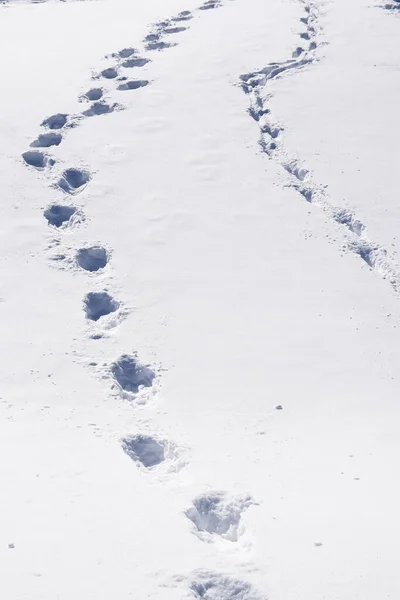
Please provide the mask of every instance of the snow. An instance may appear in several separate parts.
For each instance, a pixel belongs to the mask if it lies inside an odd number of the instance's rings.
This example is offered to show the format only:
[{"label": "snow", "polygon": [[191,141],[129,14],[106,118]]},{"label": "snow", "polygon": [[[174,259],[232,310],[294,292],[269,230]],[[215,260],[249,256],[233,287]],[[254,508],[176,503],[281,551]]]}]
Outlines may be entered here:
[{"label": "snow", "polygon": [[1,260],[0,296],[2,355],[0,366],[1,447],[0,550],[2,596],[11,600],[47,600],[127,598],[233,600],[341,600],[398,598],[400,590],[397,573],[399,488],[395,471],[398,457],[399,294],[397,172],[400,23],[396,3],[282,0],[218,0],[202,4],[195,0],[115,0],[27,2],[10,0],[0,7],[0,53],[4,87],[0,96]]}]

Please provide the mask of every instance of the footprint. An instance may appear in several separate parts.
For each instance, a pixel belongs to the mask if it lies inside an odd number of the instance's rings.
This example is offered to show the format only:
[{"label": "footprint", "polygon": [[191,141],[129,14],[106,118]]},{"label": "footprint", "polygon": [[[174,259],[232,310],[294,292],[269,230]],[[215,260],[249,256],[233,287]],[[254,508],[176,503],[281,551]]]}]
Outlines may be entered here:
[{"label": "footprint", "polygon": [[189,28],[185,27],[181,27],[177,26],[175,27],[168,27],[163,30],[164,33],[167,34],[174,34],[183,32],[187,30]]},{"label": "footprint", "polygon": [[110,67],[105,69],[99,74],[103,77],[107,79],[113,79],[117,77],[118,75],[118,71],[117,69],[113,67]]},{"label": "footprint", "polygon": [[191,15],[190,11],[181,11],[177,16],[172,18],[171,20],[175,22],[187,21],[193,18],[192,13]]},{"label": "footprint", "polygon": [[109,259],[108,254],[106,249],[100,246],[94,246],[82,248],[77,251],[76,258],[77,264],[83,269],[90,272],[96,272],[104,268],[107,264]]},{"label": "footprint", "polygon": [[121,50],[117,53],[117,54],[119,58],[127,58],[135,54],[136,52],[137,51],[133,48],[125,48]]},{"label": "footprint", "polygon": [[139,435],[141,434],[121,439],[122,447],[128,456],[138,464],[148,468],[154,467],[165,461],[165,442],[157,440],[155,438],[145,435]]},{"label": "footprint", "polygon": [[161,51],[175,46],[178,44],[174,43],[170,43],[162,41],[152,41],[154,42],[149,42],[146,46],[146,50],[150,51],[155,50]]},{"label": "footprint", "polygon": [[47,208],[44,212],[44,216],[50,225],[59,228],[65,224],[70,222],[73,217],[77,212],[77,208],[73,206],[69,206],[56,204],[54,204]]},{"label": "footprint", "polygon": [[122,66],[126,68],[132,68],[139,67],[137,68],[143,67],[150,62],[150,59],[144,58],[131,58],[122,62]]},{"label": "footprint", "polygon": [[112,106],[104,102],[94,102],[91,107],[83,112],[83,115],[89,117],[95,116],[99,116],[112,113],[118,106],[115,102]]},{"label": "footprint", "polygon": [[221,6],[221,2],[220,4],[219,0],[208,0],[208,1],[203,4],[203,5],[199,7],[199,10],[207,10],[217,8]]},{"label": "footprint", "polygon": [[230,577],[222,574],[208,571],[200,571],[195,575],[194,579],[190,585],[190,591],[195,598],[206,600],[267,600],[264,596],[259,595],[253,587],[248,582]]},{"label": "footprint", "polygon": [[69,194],[72,194],[82,190],[85,185],[89,182],[91,178],[90,174],[86,171],[73,168],[71,168],[64,171],[57,185],[65,192]]},{"label": "footprint", "polygon": [[117,89],[122,91],[131,90],[135,90],[148,85],[150,81],[146,80],[129,80],[117,86]]},{"label": "footprint", "polygon": [[242,512],[254,503],[251,497],[237,497],[229,498],[226,493],[218,492],[208,494],[204,494],[196,498],[193,502],[193,506],[186,511],[186,515],[194,524],[199,532],[205,532],[209,534],[216,534],[235,543],[238,539],[238,531]]},{"label": "footprint", "polygon": [[28,151],[24,153],[23,152],[22,156],[26,164],[35,168],[39,170],[43,170],[47,167],[51,167],[55,164],[55,160],[49,157],[45,154],[39,151]]},{"label": "footprint", "polygon": [[40,147],[45,148],[53,146],[59,146],[62,140],[62,135],[59,133],[46,133],[44,134],[40,134],[37,139],[30,144],[31,147]]},{"label": "footprint", "polygon": [[82,96],[85,99],[92,101],[96,101],[100,100],[103,96],[103,90],[100,88],[93,88],[89,90]]},{"label": "footprint", "polygon": [[113,312],[117,311],[120,306],[119,302],[115,301],[107,292],[89,292],[84,299],[84,307],[85,313],[88,319],[94,321],[98,321],[102,317],[108,315]]},{"label": "footprint", "polygon": [[42,126],[47,127],[50,129],[55,130],[61,129],[67,124],[68,116],[67,114],[59,113],[46,118],[41,124]]},{"label": "footprint", "polygon": [[118,360],[111,365],[111,372],[115,381],[121,390],[127,392],[137,394],[141,388],[151,387],[155,378],[155,373],[148,367],[140,364],[135,356],[126,355],[122,355]]}]

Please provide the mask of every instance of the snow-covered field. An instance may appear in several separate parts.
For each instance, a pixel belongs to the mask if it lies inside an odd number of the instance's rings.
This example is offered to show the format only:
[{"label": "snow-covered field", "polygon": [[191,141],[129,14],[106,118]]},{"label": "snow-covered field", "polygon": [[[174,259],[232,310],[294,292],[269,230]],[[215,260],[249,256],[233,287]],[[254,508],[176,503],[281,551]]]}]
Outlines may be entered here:
[{"label": "snow-covered field", "polygon": [[221,0],[138,0],[46,1],[10,0],[0,3],[0,59],[2,78],[0,101],[1,256],[0,471],[0,597],[9,600],[99,600],[138,598],[161,600],[378,600],[399,598],[400,488],[398,483],[400,398],[400,211],[398,177],[400,118],[400,3],[396,0]]}]

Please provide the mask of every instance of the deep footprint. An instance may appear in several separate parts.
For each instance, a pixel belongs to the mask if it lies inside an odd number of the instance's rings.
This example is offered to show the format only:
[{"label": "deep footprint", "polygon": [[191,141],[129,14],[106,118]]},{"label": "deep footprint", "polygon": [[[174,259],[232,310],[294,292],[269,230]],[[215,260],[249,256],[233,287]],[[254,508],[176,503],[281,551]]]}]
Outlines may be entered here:
[{"label": "deep footprint", "polygon": [[121,389],[121,390],[132,393],[138,393],[141,387],[151,387],[155,377],[155,373],[148,367],[140,364],[135,356],[126,355],[122,355],[118,360],[111,365],[111,372],[115,381]]},{"label": "deep footprint", "polygon": [[47,118],[41,123],[42,126],[47,127],[52,130],[56,130],[61,129],[67,124],[68,116],[67,114],[58,113]]},{"label": "deep footprint", "polygon": [[86,295],[84,302],[86,316],[89,320],[98,321],[102,317],[110,314],[118,310],[120,304],[116,301],[106,292],[91,292]]},{"label": "deep footprint", "polygon": [[165,460],[165,450],[164,443],[156,440],[150,436],[142,435],[134,435],[136,436],[127,437],[122,440],[122,447],[128,456],[137,463],[142,465],[146,468],[150,468],[160,464]]},{"label": "deep footprint", "polygon": [[64,171],[61,178],[58,182],[58,186],[67,193],[72,194],[76,192],[81,190],[90,180],[90,175],[87,171],[71,168]]},{"label": "deep footprint", "polygon": [[29,145],[32,147],[38,147],[47,148],[53,146],[59,146],[62,140],[62,135],[59,133],[46,133],[38,136],[36,140]]},{"label": "deep footprint", "polygon": [[209,600],[266,600],[265,597],[259,595],[249,582],[232,578],[219,573],[204,571],[197,574],[190,586],[191,591],[193,596],[198,599]]},{"label": "deep footprint", "polygon": [[108,254],[105,248],[98,246],[93,246],[91,247],[83,248],[79,249],[76,256],[76,260],[79,266],[83,269],[90,272],[96,272],[103,268],[107,265],[108,261]]},{"label": "deep footprint", "polygon": [[210,534],[216,534],[230,541],[238,541],[238,530],[242,512],[248,508],[253,502],[251,497],[241,498],[230,498],[225,494],[217,491],[216,493],[206,494],[200,496],[193,501],[193,506],[186,511],[186,515],[194,524],[199,532],[206,532]]},{"label": "deep footprint", "polygon": [[100,100],[103,96],[103,90],[100,88],[93,88],[89,90],[82,96],[86,99],[90,101],[96,101]]},{"label": "deep footprint", "polygon": [[102,102],[94,102],[89,109],[83,112],[83,115],[89,117],[95,116],[99,116],[112,113],[117,108],[117,104],[112,105]]},{"label": "deep footprint", "polygon": [[112,67],[105,69],[99,74],[103,77],[107,79],[113,79],[117,77],[118,75],[118,70],[115,68]]},{"label": "deep footprint", "polygon": [[117,87],[118,90],[123,91],[134,90],[147,86],[150,82],[146,80],[128,80]]},{"label": "deep footprint", "polygon": [[44,212],[44,216],[50,225],[58,228],[62,226],[66,223],[70,222],[71,218],[74,216],[77,211],[76,207],[54,204],[47,208]]},{"label": "deep footprint", "polygon": [[55,160],[49,157],[45,154],[39,151],[28,151],[24,153],[23,152],[22,156],[26,164],[35,168],[39,170],[42,170],[47,167],[51,167],[55,164]]},{"label": "deep footprint", "polygon": [[131,58],[127,60],[125,60],[122,64],[122,66],[126,68],[132,68],[139,67],[137,68],[143,67],[150,62],[150,59],[144,58]]}]

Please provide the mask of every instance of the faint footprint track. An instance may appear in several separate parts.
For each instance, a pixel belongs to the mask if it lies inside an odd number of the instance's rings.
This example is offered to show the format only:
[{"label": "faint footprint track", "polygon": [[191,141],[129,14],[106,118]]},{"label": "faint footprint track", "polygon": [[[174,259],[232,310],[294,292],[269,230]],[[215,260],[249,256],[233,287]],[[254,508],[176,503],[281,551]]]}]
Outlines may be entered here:
[{"label": "faint footprint track", "polygon": [[120,307],[120,303],[113,298],[108,292],[104,291],[100,292],[90,292],[85,296],[84,303],[84,309],[86,316],[89,320],[97,322],[101,318],[117,311]]},{"label": "faint footprint track", "polygon": [[234,542],[238,541],[241,516],[246,509],[254,503],[253,499],[249,496],[245,497],[229,497],[225,492],[214,492],[198,496],[193,502],[193,506],[186,511],[186,516],[190,519],[197,529],[200,538],[205,540],[204,533],[207,536],[215,534],[227,540]]},{"label": "faint footprint track", "polygon": [[140,364],[136,356],[124,354],[112,364],[110,370],[113,378],[117,386],[122,393],[132,394],[134,395],[139,393],[144,388],[148,388],[152,387],[156,376],[155,372],[148,366]]},{"label": "faint footprint track", "polygon": [[80,248],[76,253],[76,261],[79,267],[89,272],[96,272],[100,270],[105,268],[109,260],[109,253],[104,247],[96,245],[97,246],[92,246]]},{"label": "faint footprint track", "polygon": [[190,587],[191,594],[194,598],[206,600],[266,600],[266,598],[258,593],[251,584],[246,581],[238,579],[219,573],[207,571],[200,571],[194,574]]},{"label": "faint footprint track", "polygon": [[65,192],[71,195],[82,191],[91,179],[91,176],[89,172],[84,170],[73,168],[65,169],[61,177],[56,185]]},{"label": "faint footprint track", "polygon": [[53,204],[45,210],[43,214],[49,225],[58,228],[65,227],[66,225],[70,225],[75,221],[79,215],[79,211],[75,206],[55,204]]},{"label": "faint footprint track", "polygon": [[290,72],[295,72],[316,62],[316,50],[318,46],[318,24],[319,16],[316,4],[310,1],[300,0],[304,7],[305,15],[299,20],[307,30],[299,34],[302,43],[294,50],[290,59],[281,63],[272,62],[260,70],[240,75],[240,85],[250,100],[249,114],[258,123],[260,130],[259,146],[263,152],[276,161],[284,168],[291,178],[291,185],[309,203],[319,207],[333,220],[346,229],[347,249],[358,256],[372,269],[376,270],[384,279],[388,279],[395,291],[400,291],[400,275],[398,267],[390,261],[385,249],[367,239],[365,226],[352,211],[335,206],[329,197],[324,187],[315,183],[307,169],[303,167],[299,161],[288,157],[284,151],[282,139],[283,128],[273,121],[269,104],[271,96],[264,93],[269,82]]}]

